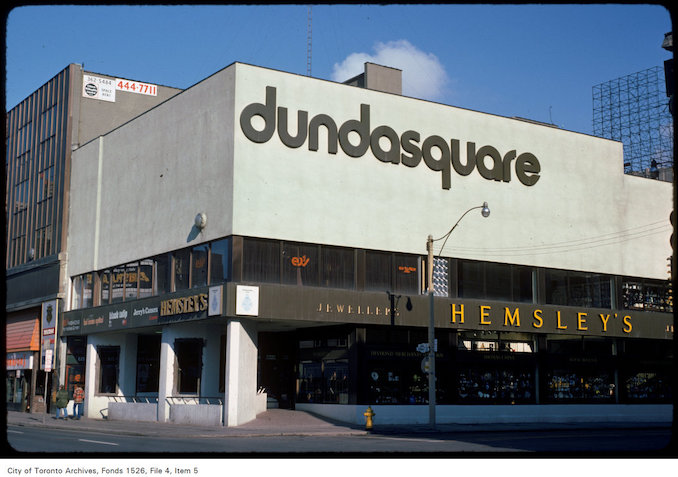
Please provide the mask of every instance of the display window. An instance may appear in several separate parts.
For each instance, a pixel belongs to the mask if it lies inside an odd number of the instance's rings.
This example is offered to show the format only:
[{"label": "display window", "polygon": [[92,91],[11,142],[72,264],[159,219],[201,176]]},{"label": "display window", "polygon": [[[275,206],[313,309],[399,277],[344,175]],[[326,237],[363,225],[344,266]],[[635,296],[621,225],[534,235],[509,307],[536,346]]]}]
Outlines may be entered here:
[{"label": "display window", "polygon": [[157,393],[159,388],[160,362],[161,340],[160,335],[138,335],[137,340],[136,382],[136,393]]},{"label": "display window", "polygon": [[673,312],[673,307],[670,281],[649,280],[625,278],[622,283],[622,305],[624,309],[666,312]]},{"label": "display window", "polygon": [[76,385],[84,386],[85,382],[86,343],[86,337],[80,336],[67,336],[66,363],[66,386],[71,398]]},{"label": "display window", "polygon": [[97,352],[99,363],[98,393],[103,394],[117,394],[119,373],[119,362],[120,346],[97,346]]},{"label": "display window", "polygon": [[191,338],[187,339],[176,339],[174,345],[174,350],[176,358],[177,367],[176,392],[180,394],[188,394],[199,395],[202,370],[202,358],[203,340],[196,338]]},{"label": "display window", "polygon": [[583,403],[614,402],[616,391],[614,381],[614,372],[610,369],[594,369],[563,368],[547,370],[545,378],[545,390],[544,401],[553,403],[576,402]]},{"label": "display window", "polygon": [[[534,373],[528,370],[494,366],[480,366],[476,365],[468,369],[462,369],[457,374],[457,396],[459,404],[535,404],[535,386]],[[461,364],[460,368],[466,367]]]}]

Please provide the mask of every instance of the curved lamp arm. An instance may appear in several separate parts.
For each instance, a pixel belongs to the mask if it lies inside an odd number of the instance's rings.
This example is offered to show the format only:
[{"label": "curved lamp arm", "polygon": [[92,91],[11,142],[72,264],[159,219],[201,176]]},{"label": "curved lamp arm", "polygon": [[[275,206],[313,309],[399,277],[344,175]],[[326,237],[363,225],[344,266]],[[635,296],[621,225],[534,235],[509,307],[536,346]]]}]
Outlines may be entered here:
[{"label": "curved lamp arm", "polygon": [[464,217],[472,210],[481,209],[481,213],[483,217],[488,217],[490,214],[490,210],[486,201],[482,205],[473,207],[464,212],[451,229],[444,235],[438,239],[434,239],[429,235],[429,244],[428,246],[432,247],[432,242],[438,241],[444,239],[445,239],[439,253],[440,256],[447,240],[453,231],[459,224]]}]

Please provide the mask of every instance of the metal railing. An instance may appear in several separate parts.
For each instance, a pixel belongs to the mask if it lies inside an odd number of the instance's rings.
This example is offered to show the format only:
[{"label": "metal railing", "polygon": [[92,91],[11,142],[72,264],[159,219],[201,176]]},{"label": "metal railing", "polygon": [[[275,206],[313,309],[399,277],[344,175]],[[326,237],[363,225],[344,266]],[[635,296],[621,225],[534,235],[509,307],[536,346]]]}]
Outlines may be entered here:
[{"label": "metal railing", "polygon": [[193,396],[169,396],[164,400],[170,405],[188,404],[195,405],[223,405],[223,397],[215,397]]},{"label": "metal railing", "polygon": [[122,396],[108,396],[108,400],[113,402],[120,403],[145,403],[158,404],[158,396]]}]

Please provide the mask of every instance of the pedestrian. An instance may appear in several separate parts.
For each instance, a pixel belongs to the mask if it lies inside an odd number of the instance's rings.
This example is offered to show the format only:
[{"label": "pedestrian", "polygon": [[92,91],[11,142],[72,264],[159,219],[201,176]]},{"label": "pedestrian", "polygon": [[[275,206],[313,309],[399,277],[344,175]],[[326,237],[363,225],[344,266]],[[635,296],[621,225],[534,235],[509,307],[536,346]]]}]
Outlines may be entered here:
[{"label": "pedestrian", "polygon": [[85,394],[83,389],[78,382],[75,387],[73,394],[74,406],[73,414],[73,418],[78,419],[78,420],[82,417],[83,413],[84,402],[84,398]]},{"label": "pedestrian", "polygon": [[68,392],[62,384],[56,394],[56,419],[60,419],[60,414],[63,413],[63,418],[66,419],[67,417],[67,406],[69,401],[69,397]]}]

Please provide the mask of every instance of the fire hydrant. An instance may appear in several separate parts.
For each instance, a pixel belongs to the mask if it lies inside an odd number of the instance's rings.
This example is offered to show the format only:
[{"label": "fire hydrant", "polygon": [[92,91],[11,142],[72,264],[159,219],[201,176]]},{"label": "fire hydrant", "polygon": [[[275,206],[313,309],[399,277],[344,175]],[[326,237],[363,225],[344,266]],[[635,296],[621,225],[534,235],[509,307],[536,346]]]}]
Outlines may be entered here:
[{"label": "fire hydrant", "polygon": [[373,426],[373,418],[375,414],[371,408],[369,405],[364,415],[366,418],[365,430],[371,430]]}]

